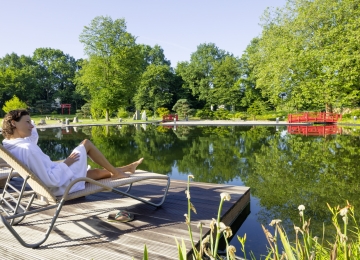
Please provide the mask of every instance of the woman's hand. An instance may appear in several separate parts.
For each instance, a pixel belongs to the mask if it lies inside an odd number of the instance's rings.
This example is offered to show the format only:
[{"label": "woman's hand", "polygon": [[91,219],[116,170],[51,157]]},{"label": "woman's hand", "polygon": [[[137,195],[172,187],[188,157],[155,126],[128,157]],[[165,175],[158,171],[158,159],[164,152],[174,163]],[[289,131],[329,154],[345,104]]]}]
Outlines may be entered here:
[{"label": "woman's hand", "polygon": [[67,157],[64,161],[64,162],[67,166],[71,166],[74,163],[79,160],[80,154],[78,153],[73,153],[68,156],[70,157]]}]

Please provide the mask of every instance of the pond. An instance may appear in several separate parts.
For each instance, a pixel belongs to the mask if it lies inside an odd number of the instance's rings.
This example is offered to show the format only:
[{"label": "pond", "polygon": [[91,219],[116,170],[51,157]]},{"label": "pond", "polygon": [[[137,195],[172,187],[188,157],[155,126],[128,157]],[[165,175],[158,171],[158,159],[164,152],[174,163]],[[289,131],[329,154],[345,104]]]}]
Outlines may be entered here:
[{"label": "pond", "polygon": [[305,218],[311,218],[311,229],[314,236],[322,237],[323,224],[331,235],[334,229],[331,223],[331,214],[326,204],[344,206],[347,200],[354,205],[357,213],[360,207],[358,198],[360,189],[359,139],[360,131],[355,129],[342,129],[337,127],[335,132],[322,131],[315,133],[308,129],[304,132],[283,126],[206,126],[200,127],[178,126],[174,128],[150,124],[135,125],[97,126],[38,129],[40,137],[38,146],[54,160],[64,159],[81,140],[88,138],[97,146],[114,165],[123,165],[142,157],[146,158],[139,168],[168,175],[175,179],[187,180],[187,174],[194,174],[195,181],[211,183],[241,185],[251,187],[250,213],[243,224],[236,232],[231,242],[237,249],[237,255],[241,256],[240,244],[235,236],[247,234],[246,251],[254,253],[257,258],[267,253],[267,241],[261,227],[261,223],[272,232],[273,230],[269,225],[272,219],[281,219],[290,237],[293,235],[293,224],[300,226],[298,208],[301,204],[305,205]]}]

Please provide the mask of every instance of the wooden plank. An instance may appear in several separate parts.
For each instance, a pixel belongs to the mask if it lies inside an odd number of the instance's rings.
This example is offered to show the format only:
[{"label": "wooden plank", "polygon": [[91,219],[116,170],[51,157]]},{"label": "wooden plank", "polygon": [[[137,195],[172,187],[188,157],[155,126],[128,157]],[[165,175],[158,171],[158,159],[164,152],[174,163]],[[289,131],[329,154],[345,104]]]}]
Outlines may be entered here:
[{"label": "wooden plank", "polygon": [[[185,193],[187,184],[183,181],[172,181],[167,198],[162,207],[156,208],[126,197],[122,197],[110,192],[102,192],[67,202],[63,208],[61,213],[49,238],[39,249],[30,249],[22,247],[10,234],[4,226],[0,226],[0,242],[3,246],[0,251],[10,259],[62,259],[66,258],[77,259],[133,259],[142,259],[144,244],[148,247],[149,259],[178,259],[175,238],[179,240],[183,239],[190,253],[191,245],[184,215],[187,211],[187,201]],[[191,213],[192,226],[194,240],[197,244],[201,237],[196,226],[199,221],[205,222],[207,226],[211,219],[216,218],[221,192],[228,192],[231,196],[231,202],[226,201],[223,206],[222,221],[228,226],[237,219],[250,200],[250,188],[230,185],[224,185],[193,182],[190,187],[191,201],[195,205],[198,214]],[[26,241],[30,241],[41,238],[40,234],[46,230],[53,215],[53,209],[45,212],[39,213],[25,219],[20,225],[15,227],[22,235]],[[132,193],[156,200],[160,197],[163,184],[158,181],[150,181],[133,185]],[[127,223],[108,222],[106,217],[109,213],[120,209],[125,209],[135,214],[135,219]],[[209,227],[204,227],[203,232],[204,236],[209,231]],[[37,201],[33,206],[40,207],[43,202]]]}]

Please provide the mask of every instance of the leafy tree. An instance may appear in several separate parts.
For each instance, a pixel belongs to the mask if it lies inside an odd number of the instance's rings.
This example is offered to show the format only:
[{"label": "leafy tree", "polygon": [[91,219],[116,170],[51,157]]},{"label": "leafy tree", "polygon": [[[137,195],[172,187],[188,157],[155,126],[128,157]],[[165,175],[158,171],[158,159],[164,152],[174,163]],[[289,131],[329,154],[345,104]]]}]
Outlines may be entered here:
[{"label": "leafy tree", "polygon": [[267,107],[266,103],[259,100],[255,100],[249,107],[247,110],[248,113],[252,116],[253,116],[253,119],[255,119],[257,115],[261,115],[265,113],[267,109]]},{"label": "leafy tree", "polygon": [[256,81],[257,79],[255,71],[255,67],[258,62],[259,48],[259,38],[254,38],[248,46],[241,57],[239,61],[240,72],[241,76],[238,81],[241,90],[242,95],[241,96],[240,106],[246,109],[250,107],[255,101],[266,102],[267,98],[262,96],[261,89],[256,87]]},{"label": "leafy tree", "polygon": [[[312,1],[302,0],[288,2],[287,6],[283,9],[265,13],[264,17],[263,30],[256,59],[257,61],[256,67],[257,87],[262,90],[262,94],[268,97],[270,102],[276,106],[283,102],[296,109],[325,109],[332,112],[332,107],[353,106],[358,104],[360,78],[359,74],[360,66],[360,50],[358,44],[358,29],[360,25],[360,10],[356,1],[350,0],[337,1],[333,0],[316,0]],[[279,97],[282,92],[286,94],[286,100]]]},{"label": "leafy tree", "polygon": [[213,98],[217,101],[219,105],[230,105],[235,111],[235,106],[240,103],[242,95],[240,88],[239,80],[241,75],[240,72],[239,60],[231,55],[225,56],[223,60],[214,63],[213,73],[213,87],[210,91]]},{"label": "leafy tree", "polygon": [[20,100],[17,96],[13,96],[13,98],[5,102],[5,104],[2,108],[5,113],[7,113],[13,110],[20,109],[27,109],[27,107],[28,107],[26,103]]},{"label": "leafy tree", "polygon": [[176,71],[177,74],[181,76],[184,82],[183,87],[191,90],[192,95],[197,97],[197,99],[206,101],[209,104],[213,104],[217,103],[211,94],[211,89],[213,86],[213,71],[214,65],[217,61],[221,61],[227,54],[225,51],[220,49],[212,43],[207,44],[200,44],[197,48],[196,52],[191,55],[190,62],[182,62],[178,64]]},{"label": "leafy tree", "polygon": [[52,105],[51,103],[46,100],[39,100],[35,102],[34,107],[39,113],[40,111],[40,114],[42,114],[50,112]]},{"label": "leafy tree", "polygon": [[86,96],[91,105],[92,109],[100,110],[104,110],[106,119],[108,122],[110,113],[116,110],[120,107],[128,104],[139,83],[143,62],[141,52],[141,47],[135,43],[135,37],[126,31],[126,24],[124,19],[113,20],[109,17],[100,16],[93,19],[89,26],[85,26],[80,36],[80,40],[84,45],[84,50],[89,58],[81,63],[81,68],[76,77],[78,92]]},{"label": "leafy tree", "polygon": [[20,56],[14,53],[10,54],[6,54],[5,57],[0,59],[0,104],[4,105],[4,102],[10,99],[14,96],[18,97],[25,102],[30,106],[37,100],[38,96],[39,90],[36,78],[36,63],[29,57],[24,55]]},{"label": "leafy tree", "polygon": [[141,48],[141,52],[144,58],[144,69],[145,71],[146,67],[152,64],[153,65],[168,65],[169,67],[171,66],[171,62],[170,61],[166,59],[163,49],[158,45],[157,44],[153,47],[152,47],[148,45],[141,44],[140,46]]},{"label": "leafy tree", "polygon": [[68,54],[64,54],[61,50],[49,48],[39,48],[35,50],[32,58],[37,65],[37,78],[39,86],[42,90],[37,100],[46,100],[47,103],[53,103],[57,97],[61,103],[75,103],[73,99],[78,100],[81,98],[72,95],[75,90],[75,86],[73,82],[77,68],[76,60]]},{"label": "leafy tree", "polygon": [[[166,81],[168,85],[168,91],[171,97],[169,102],[167,100],[163,106],[169,109],[171,109],[178,99],[184,98],[190,100],[191,104],[194,100],[191,94],[188,90],[182,88],[183,81],[180,76],[175,74],[174,69],[169,65],[171,65],[170,61],[166,59],[163,49],[158,45],[152,47],[148,45],[141,45],[141,52],[144,58],[143,71],[143,77],[149,78],[150,70],[154,71],[154,69],[148,68],[150,65],[155,66],[168,66],[169,72],[166,72]],[[138,109],[141,109],[142,104],[137,104],[139,105]],[[156,78],[156,73],[152,75]],[[155,82],[157,80],[154,78]]]},{"label": "leafy tree", "polygon": [[77,116],[82,116],[84,118],[88,118],[86,117],[90,116],[91,112],[91,104],[89,103],[85,103],[81,108],[80,110],[77,110]]},{"label": "leafy tree", "polygon": [[158,65],[150,64],[146,69],[141,78],[140,85],[134,98],[135,102],[137,108],[152,108],[153,111],[156,111],[158,107],[162,106],[167,105],[171,102],[171,96],[170,89],[173,77],[173,76],[168,65]]}]

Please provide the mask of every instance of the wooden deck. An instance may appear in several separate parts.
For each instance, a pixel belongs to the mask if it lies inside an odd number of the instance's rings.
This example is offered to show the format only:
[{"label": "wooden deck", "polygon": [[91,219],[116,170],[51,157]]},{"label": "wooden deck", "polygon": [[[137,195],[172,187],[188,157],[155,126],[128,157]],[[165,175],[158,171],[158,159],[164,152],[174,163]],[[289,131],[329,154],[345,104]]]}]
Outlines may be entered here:
[{"label": "wooden deck", "polygon": [[[0,223],[0,254],[2,259],[95,259],[142,259],[144,246],[146,244],[150,259],[178,259],[175,237],[179,240],[184,239],[189,253],[191,247],[184,215],[187,211],[187,201],[185,193],[186,182],[182,181],[172,180],[166,202],[158,209],[129,198],[121,197],[110,192],[103,192],[77,199],[66,203],[48,240],[38,249],[32,249],[24,248],[10,233],[4,226]],[[250,189],[246,187],[200,183],[192,182],[190,190],[191,200],[197,211],[197,214],[192,213],[191,217],[194,240],[199,241],[199,230],[195,227],[200,220],[208,224],[212,218],[216,218],[220,199],[220,193],[225,192],[231,194],[231,202],[226,201],[223,206],[222,221],[227,225],[231,225],[235,232],[249,213]],[[42,232],[46,230],[54,211],[48,211],[25,219],[20,225],[15,227],[28,242],[40,240]],[[133,185],[132,193],[139,195],[152,194],[149,198],[156,199],[164,184],[154,181]],[[135,214],[135,219],[127,223],[116,223],[107,221],[107,215],[111,212],[115,212],[120,209],[125,209]],[[205,227],[204,234],[209,230]],[[35,202],[40,205],[41,201]]]}]

